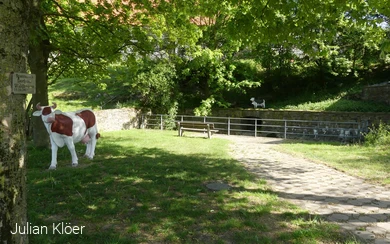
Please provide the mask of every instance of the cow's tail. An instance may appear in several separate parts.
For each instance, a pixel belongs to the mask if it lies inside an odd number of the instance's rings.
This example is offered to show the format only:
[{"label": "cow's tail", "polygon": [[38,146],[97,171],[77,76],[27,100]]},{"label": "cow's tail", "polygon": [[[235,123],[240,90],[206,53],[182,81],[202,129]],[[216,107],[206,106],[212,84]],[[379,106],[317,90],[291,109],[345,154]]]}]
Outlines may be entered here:
[{"label": "cow's tail", "polygon": [[99,139],[100,137],[100,133],[97,133],[96,135],[96,139]]}]

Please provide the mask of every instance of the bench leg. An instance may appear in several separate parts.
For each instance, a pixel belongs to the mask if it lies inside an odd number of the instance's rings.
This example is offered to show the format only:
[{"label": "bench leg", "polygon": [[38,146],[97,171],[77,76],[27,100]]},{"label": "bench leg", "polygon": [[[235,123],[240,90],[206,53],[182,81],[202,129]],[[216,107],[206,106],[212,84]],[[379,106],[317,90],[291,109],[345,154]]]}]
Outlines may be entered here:
[{"label": "bench leg", "polygon": [[208,134],[208,138],[211,139],[211,132],[209,126],[207,129]]}]

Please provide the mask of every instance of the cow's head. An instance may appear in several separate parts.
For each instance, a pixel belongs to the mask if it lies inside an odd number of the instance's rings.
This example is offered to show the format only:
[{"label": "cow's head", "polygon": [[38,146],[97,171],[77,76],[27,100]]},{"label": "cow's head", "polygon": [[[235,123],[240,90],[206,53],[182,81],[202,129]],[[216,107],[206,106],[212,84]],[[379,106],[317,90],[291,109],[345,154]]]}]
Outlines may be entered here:
[{"label": "cow's head", "polygon": [[41,116],[42,114],[42,119],[44,123],[53,123],[55,120],[55,116],[54,109],[57,107],[56,102],[55,104],[54,101],[52,106],[41,106],[39,102],[36,106],[36,107],[38,110],[33,113],[33,116]]}]

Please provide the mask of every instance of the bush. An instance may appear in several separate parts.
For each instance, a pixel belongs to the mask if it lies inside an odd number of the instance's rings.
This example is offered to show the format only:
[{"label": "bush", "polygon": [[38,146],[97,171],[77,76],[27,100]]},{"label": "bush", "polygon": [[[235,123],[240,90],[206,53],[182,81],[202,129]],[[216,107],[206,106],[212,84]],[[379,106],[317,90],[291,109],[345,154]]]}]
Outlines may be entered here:
[{"label": "bush", "polygon": [[370,146],[389,146],[390,144],[390,125],[381,122],[377,129],[374,125],[370,130],[365,136],[365,145]]},{"label": "bush", "polygon": [[174,129],[176,125],[175,126],[175,121],[178,111],[178,102],[175,101],[172,105],[168,110],[168,113],[167,117],[164,121],[164,128],[168,130]]}]

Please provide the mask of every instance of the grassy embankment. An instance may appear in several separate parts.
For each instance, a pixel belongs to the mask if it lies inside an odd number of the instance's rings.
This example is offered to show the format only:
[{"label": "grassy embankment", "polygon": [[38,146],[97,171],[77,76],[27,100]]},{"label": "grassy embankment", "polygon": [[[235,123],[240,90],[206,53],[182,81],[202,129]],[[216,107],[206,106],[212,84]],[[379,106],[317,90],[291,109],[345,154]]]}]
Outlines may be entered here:
[{"label": "grassy embankment", "polygon": [[[287,99],[282,97],[279,101],[266,101],[267,108],[276,109],[301,110],[324,111],[347,111],[370,112],[390,112],[390,106],[383,103],[363,101],[358,99],[362,90],[362,86],[358,85],[348,89],[330,93],[325,92],[313,94],[302,95]],[[89,107],[95,109],[103,109],[129,107],[137,106],[136,101],[122,102],[116,101],[122,96],[116,93],[119,88],[113,87],[108,87],[105,91],[101,91],[92,83],[78,81],[74,79],[61,79],[49,87],[49,100],[58,103],[63,111],[73,110],[82,107]],[[248,97],[248,107],[251,105]]]}]

